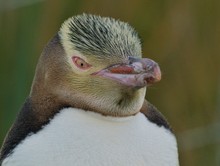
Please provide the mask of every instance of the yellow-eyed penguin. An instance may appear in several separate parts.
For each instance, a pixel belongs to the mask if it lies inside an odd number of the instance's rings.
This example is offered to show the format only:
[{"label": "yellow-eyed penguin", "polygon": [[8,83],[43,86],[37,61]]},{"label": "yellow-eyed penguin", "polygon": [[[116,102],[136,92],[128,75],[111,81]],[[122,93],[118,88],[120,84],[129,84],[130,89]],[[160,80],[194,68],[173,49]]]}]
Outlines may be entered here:
[{"label": "yellow-eyed penguin", "polygon": [[152,84],[160,80],[161,76],[160,69],[157,63],[147,58],[141,59],[142,54],[140,41],[134,29],[126,23],[110,18],[84,14],[70,18],[64,22],[58,33],[52,38],[43,51],[38,63],[30,94],[26,100],[15,122],[8,133],[2,147],[0,157],[0,165],[6,166],[98,166],[179,166],[176,140],[168,124],[164,118],[156,108],[144,99],[147,85]]}]

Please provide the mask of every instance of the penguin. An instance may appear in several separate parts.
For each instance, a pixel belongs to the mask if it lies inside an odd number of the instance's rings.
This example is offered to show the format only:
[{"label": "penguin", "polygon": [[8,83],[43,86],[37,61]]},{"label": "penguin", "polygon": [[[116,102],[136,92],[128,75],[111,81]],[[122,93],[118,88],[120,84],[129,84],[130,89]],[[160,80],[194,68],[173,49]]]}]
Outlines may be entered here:
[{"label": "penguin", "polygon": [[64,22],[58,32],[48,43],[44,49],[39,59],[36,69],[30,93],[5,139],[0,154],[0,166],[53,166],[59,165],[68,166],[114,166],[141,166],[145,165],[150,166],[179,166],[177,142],[174,134],[167,121],[161,113],[150,103],[145,98],[146,90],[148,86],[160,81],[161,77],[161,73],[159,65],[153,60],[146,58],[142,58],[142,51],[140,39],[136,31],[127,23],[111,18],[88,14],[82,14],[71,17]]}]

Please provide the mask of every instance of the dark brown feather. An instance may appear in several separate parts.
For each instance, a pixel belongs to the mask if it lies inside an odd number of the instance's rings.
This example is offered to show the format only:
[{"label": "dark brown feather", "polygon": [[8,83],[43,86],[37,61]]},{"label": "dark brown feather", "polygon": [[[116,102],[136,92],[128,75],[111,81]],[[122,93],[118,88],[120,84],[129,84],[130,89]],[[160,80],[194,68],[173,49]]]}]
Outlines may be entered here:
[{"label": "dark brown feather", "polygon": [[171,131],[172,131],[172,130],[169,124],[166,119],[156,107],[146,100],[145,100],[142,107],[140,111],[141,112],[148,118],[148,120],[156,124],[161,127],[162,126]]}]

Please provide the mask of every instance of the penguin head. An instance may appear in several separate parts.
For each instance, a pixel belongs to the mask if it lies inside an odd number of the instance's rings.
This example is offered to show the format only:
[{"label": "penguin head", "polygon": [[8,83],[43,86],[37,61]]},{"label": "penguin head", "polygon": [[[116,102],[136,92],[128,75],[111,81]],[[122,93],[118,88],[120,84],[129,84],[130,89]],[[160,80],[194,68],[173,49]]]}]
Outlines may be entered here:
[{"label": "penguin head", "polygon": [[31,97],[37,93],[41,96],[49,95],[54,96],[57,100],[67,103],[71,106],[100,113],[104,115],[115,116],[127,116],[135,114],[139,111],[143,103],[147,86],[156,82],[161,79],[160,69],[157,63],[152,60],[146,58],[142,58],[142,53],[140,40],[135,30],[128,24],[112,18],[96,16],[94,15],[83,14],[67,19],[62,25],[58,34],[48,44],[44,50],[38,64],[34,81],[32,86]]}]

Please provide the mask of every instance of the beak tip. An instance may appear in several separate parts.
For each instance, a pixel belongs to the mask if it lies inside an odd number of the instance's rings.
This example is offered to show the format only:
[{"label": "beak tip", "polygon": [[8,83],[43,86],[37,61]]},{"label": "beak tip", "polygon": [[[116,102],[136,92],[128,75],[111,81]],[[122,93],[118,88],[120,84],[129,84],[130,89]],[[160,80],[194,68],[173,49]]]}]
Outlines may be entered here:
[{"label": "beak tip", "polygon": [[154,70],[155,76],[155,77],[156,80],[154,81],[159,82],[160,81],[162,76],[161,75],[161,71],[158,65],[157,68],[156,66]]},{"label": "beak tip", "polygon": [[145,79],[147,83],[147,85],[153,85],[155,83],[159,82],[161,79],[161,72],[160,68],[156,63],[156,66],[155,64],[153,68],[152,66],[152,70],[147,72]]}]

